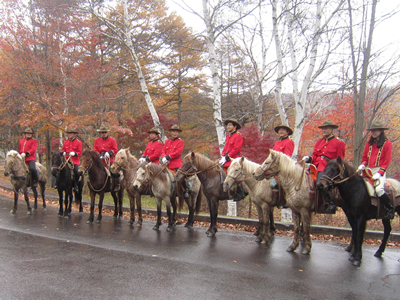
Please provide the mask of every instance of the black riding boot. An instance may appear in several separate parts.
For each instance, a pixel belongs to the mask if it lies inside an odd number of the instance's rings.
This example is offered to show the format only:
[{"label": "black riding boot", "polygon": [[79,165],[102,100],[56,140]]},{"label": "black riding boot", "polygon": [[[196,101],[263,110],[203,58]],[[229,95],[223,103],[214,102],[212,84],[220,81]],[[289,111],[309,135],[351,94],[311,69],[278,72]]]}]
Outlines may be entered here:
[{"label": "black riding boot", "polygon": [[78,169],[79,171],[79,165],[74,165],[74,190],[77,194],[79,192],[79,188],[78,187],[80,175]]},{"label": "black riding boot", "polygon": [[248,194],[248,192],[247,194],[239,184],[237,187],[236,194],[234,196],[233,201],[239,201],[245,198]]},{"label": "black riding boot", "polygon": [[383,195],[379,197],[380,200],[383,205],[385,206],[386,210],[385,214],[383,218],[384,219],[393,219],[394,217],[395,212],[394,207],[393,207],[387,194],[385,192]]},{"label": "black riding boot", "polygon": [[36,168],[36,164],[35,161],[29,161],[28,163],[29,167],[30,175],[31,173],[31,178],[32,182],[31,183],[31,187],[37,187],[39,178],[38,177],[38,173]]},{"label": "black riding boot", "polygon": [[183,188],[184,192],[183,195],[184,199],[189,199],[189,189],[188,189],[186,181],[182,181],[181,184]]}]

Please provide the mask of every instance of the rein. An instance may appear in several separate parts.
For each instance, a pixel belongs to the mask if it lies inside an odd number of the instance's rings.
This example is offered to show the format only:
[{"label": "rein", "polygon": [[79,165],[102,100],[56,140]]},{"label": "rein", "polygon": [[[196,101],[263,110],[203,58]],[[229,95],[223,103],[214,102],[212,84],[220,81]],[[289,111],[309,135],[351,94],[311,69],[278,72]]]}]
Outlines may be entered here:
[{"label": "rein", "polygon": [[296,183],[295,190],[298,191],[301,189],[302,182],[303,183],[305,171],[306,169],[306,165],[307,164],[303,163],[303,168],[301,177],[298,183],[297,185]]},{"label": "rein", "polygon": [[[337,185],[347,181],[351,178],[358,174],[358,172],[357,171],[351,175],[346,178],[343,178],[344,174],[345,168],[343,164],[340,165],[341,169],[341,172],[332,178],[324,174],[323,174],[321,179],[323,179],[330,182],[334,185]],[[337,179],[339,176],[340,180],[339,181],[335,181],[336,177]]]},{"label": "rein", "polygon": [[168,165],[167,164],[163,164],[161,169],[156,175],[152,177],[150,176],[142,180],[143,179],[136,178],[136,180],[142,184],[142,185],[147,186],[149,185],[150,181],[154,180],[156,178],[166,169]]},{"label": "rein", "polygon": [[[188,177],[199,174],[206,171],[210,170],[216,167],[217,166],[219,166],[219,164],[218,162],[203,170],[200,170],[200,172],[191,160],[192,165],[190,169],[187,171],[181,170],[180,167],[177,171],[178,173],[182,173],[183,174],[187,177]],[[190,172],[188,171],[192,169],[196,170],[194,172]]]},{"label": "rein", "polygon": [[88,184],[93,191],[97,193],[98,193],[104,190],[105,186],[106,187],[109,176],[108,175],[106,171],[106,177],[105,182],[102,188],[98,190],[94,189],[93,185],[91,184],[90,179],[89,173],[91,169],[93,166],[93,161],[91,157],[90,159],[91,165],[86,168],[82,167],[84,166],[79,166],[79,169],[83,168],[82,169],[84,170],[85,174],[88,174]]}]

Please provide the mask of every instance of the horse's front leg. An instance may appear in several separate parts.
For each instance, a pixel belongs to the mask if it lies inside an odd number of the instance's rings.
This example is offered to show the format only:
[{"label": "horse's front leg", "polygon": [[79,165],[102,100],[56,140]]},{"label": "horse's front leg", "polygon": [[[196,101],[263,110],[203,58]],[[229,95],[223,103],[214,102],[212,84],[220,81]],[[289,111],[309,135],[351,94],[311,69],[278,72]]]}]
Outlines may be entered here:
[{"label": "horse's front leg", "polygon": [[112,191],[111,194],[113,198],[114,202],[114,212],[113,219],[116,220],[118,216],[118,197],[116,192]]},{"label": "horse's front leg", "polygon": [[123,216],[123,210],[122,212],[123,205],[124,191],[123,186],[121,186],[119,191],[118,192],[119,208],[118,213],[119,211],[119,218],[122,218]]},{"label": "horse's front leg", "polygon": [[392,229],[391,224],[391,220],[387,219],[386,220],[382,220],[382,221],[384,228],[384,236],[383,238],[380,246],[376,253],[373,255],[376,257],[381,257],[383,252],[385,251],[386,245]]},{"label": "horse's front leg", "polygon": [[299,213],[292,210],[292,215],[294,226],[294,232],[293,241],[291,245],[285,250],[288,252],[294,252],[297,248],[299,244],[299,236],[301,228],[300,225],[300,215]]},{"label": "horse's front leg", "polygon": [[[96,222],[98,224],[100,224],[102,219],[102,210],[104,197],[105,193],[104,192],[100,192],[99,196],[99,200],[98,209],[99,210],[98,215]],[[115,199],[114,200],[115,202]]]},{"label": "horse's front leg", "polygon": [[141,195],[138,191],[135,196],[137,209],[138,215],[138,221],[136,226],[141,227],[143,222],[142,212],[141,201]]},{"label": "horse's front leg", "polygon": [[45,187],[46,189],[45,183],[40,183],[40,190],[43,203],[44,212],[45,210],[46,212],[46,208],[47,206],[46,207],[45,192]]},{"label": "horse's front leg", "polygon": [[208,237],[214,237],[217,231],[217,228],[216,223],[217,225],[218,208],[219,202],[216,198],[212,198],[209,202],[208,200],[210,212],[210,226],[206,233]]},{"label": "horse's front leg", "polygon": [[130,206],[130,216],[129,225],[133,225],[135,221],[135,198],[137,193],[132,193],[132,191],[126,190],[128,191],[128,195]]},{"label": "horse's front leg", "polygon": [[[13,209],[9,212],[12,214],[16,214],[17,209],[18,205],[18,192],[14,192],[14,202]],[[28,202],[28,206],[29,207],[29,204]],[[30,209],[28,208],[28,210]]]},{"label": "horse's front leg", "polygon": [[359,266],[361,265],[362,253],[362,247],[363,239],[365,231],[366,224],[366,220],[364,216],[359,216],[359,217],[356,222],[356,228],[357,228],[355,236],[354,251],[352,263],[355,266]]},{"label": "horse's front leg", "polygon": [[[166,208],[168,219],[168,226],[166,230],[168,232],[170,232],[172,229],[174,225],[173,214],[171,214],[171,201],[175,201],[173,200],[171,200],[168,198],[164,200],[166,204]],[[176,209],[176,204],[174,210],[175,211]]]},{"label": "horse's front leg", "polygon": [[72,187],[69,187],[66,191],[65,200],[65,204],[64,217],[67,218],[69,216],[71,216],[71,213],[72,209],[71,208],[73,197],[72,191]]},{"label": "horse's front leg", "polygon": [[157,210],[157,220],[156,224],[153,228],[153,230],[158,230],[161,225],[161,201],[163,201],[159,198],[156,198]]},{"label": "horse's front leg", "polygon": [[29,197],[27,188],[26,186],[23,188],[24,198],[27,204],[27,208],[28,212],[27,213],[28,215],[32,214],[32,210],[29,202]]},{"label": "horse's front leg", "polygon": [[301,217],[303,228],[303,239],[305,243],[304,249],[302,250],[302,254],[308,255],[311,251],[312,244],[310,232],[311,228],[311,212],[307,210],[309,209],[303,208],[302,208],[300,214],[301,212]]},{"label": "horse's front leg", "polygon": [[59,201],[59,209],[58,216],[60,219],[63,215],[64,211],[63,204],[64,206],[63,199],[63,191],[60,189],[58,189]]},{"label": "horse's front leg", "polygon": [[37,205],[38,195],[37,188],[35,187],[31,187],[32,190],[34,195],[34,204],[33,211],[36,211],[37,209]]},{"label": "horse's front leg", "polygon": [[94,191],[90,190],[91,203],[90,206],[90,213],[89,218],[87,222],[88,223],[93,223],[94,219],[94,215],[95,199],[95,195],[96,195]]},{"label": "horse's front leg", "polygon": [[188,204],[189,212],[188,219],[186,224],[184,225],[190,230],[192,230],[193,229],[194,219],[195,208],[197,196],[197,194],[191,191],[190,194],[189,199],[186,200],[187,206]]}]

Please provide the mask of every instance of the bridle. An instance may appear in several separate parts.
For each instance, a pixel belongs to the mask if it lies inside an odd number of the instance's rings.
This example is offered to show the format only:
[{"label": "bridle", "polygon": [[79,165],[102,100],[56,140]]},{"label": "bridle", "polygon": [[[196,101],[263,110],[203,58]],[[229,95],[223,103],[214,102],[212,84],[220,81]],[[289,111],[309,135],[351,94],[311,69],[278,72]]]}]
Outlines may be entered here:
[{"label": "bridle", "polygon": [[102,188],[98,190],[94,189],[94,188],[90,181],[90,177],[89,174],[88,174],[93,166],[93,160],[91,156],[89,160],[88,160],[90,163],[90,165],[85,168],[84,167],[80,165],[78,169],[83,169],[85,174],[89,175],[86,177],[88,178],[87,181],[89,186],[91,190],[97,193],[98,193],[104,190],[107,184],[109,176],[108,175],[106,171],[106,178],[104,184]]},{"label": "bridle", "polygon": [[[190,160],[191,166],[187,171],[183,170],[180,167],[177,171],[177,173],[181,173],[186,176],[185,177],[185,178],[205,172],[214,168],[218,166],[219,166],[219,164],[218,162],[214,164],[213,164],[207,168],[203,170],[198,170],[198,169],[194,164],[192,160]],[[190,171],[193,170],[192,172]]]},{"label": "bridle", "polygon": [[67,165],[71,158],[71,156],[69,156],[68,159],[67,158],[63,164],[62,162],[60,166],[54,165],[53,164],[51,170],[54,171],[52,170],[56,170],[58,171],[57,175],[58,177],[60,173]]},{"label": "bridle", "polygon": [[[168,166],[167,164],[163,164],[160,171],[154,176],[152,178],[146,169],[146,177],[144,179],[140,179],[136,177],[135,181],[136,180],[142,184],[140,185],[148,186],[152,180],[153,180],[159,176]],[[143,167],[142,167],[143,169],[145,168]]]},{"label": "bridle", "polygon": [[344,175],[346,168],[345,166],[342,162],[341,164],[337,163],[335,164],[340,168],[340,172],[332,178],[324,174],[322,176],[320,180],[321,181],[323,180],[327,182],[327,187],[331,186],[333,187],[337,186],[337,185],[347,181],[348,180],[358,174],[358,172],[357,171],[351,175],[345,178],[345,173]]}]

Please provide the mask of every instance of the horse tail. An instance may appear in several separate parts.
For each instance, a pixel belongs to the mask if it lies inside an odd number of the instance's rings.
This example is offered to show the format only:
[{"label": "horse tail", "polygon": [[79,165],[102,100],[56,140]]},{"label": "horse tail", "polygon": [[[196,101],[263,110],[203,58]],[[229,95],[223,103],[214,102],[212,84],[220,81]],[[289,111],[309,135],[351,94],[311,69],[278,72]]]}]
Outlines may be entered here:
[{"label": "horse tail", "polygon": [[199,190],[199,191],[197,195],[195,211],[197,215],[200,211],[201,205],[203,194],[203,189],[201,184]]}]

